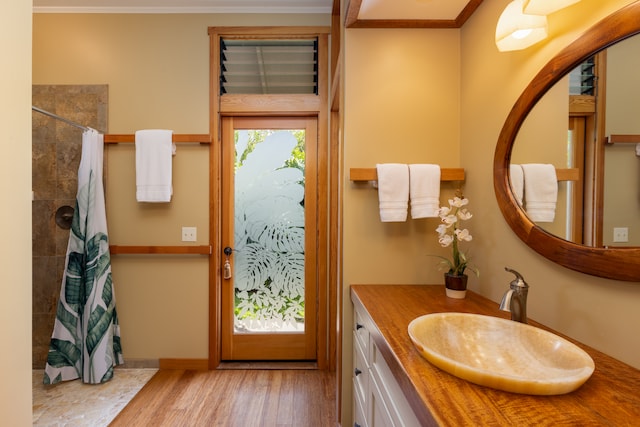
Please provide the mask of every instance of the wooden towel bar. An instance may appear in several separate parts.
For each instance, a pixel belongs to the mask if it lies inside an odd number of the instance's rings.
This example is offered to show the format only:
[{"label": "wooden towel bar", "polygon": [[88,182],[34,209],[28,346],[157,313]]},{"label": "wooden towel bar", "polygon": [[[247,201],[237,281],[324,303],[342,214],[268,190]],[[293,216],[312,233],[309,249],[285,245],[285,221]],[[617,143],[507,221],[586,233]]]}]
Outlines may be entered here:
[{"label": "wooden towel bar", "polygon": [[627,134],[625,135],[622,134],[618,135],[613,134],[605,138],[605,144],[626,143],[640,143],[640,135]]},{"label": "wooden towel bar", "polygon": [[565,169],[561,168],[556,168],[556,175],[558,181],[579,181],[580,179],[579,173],[579,169],[575,168],[569,168]]},{"label": "wooden towel bar", "polygon": [[[350,168],[350,180],[355,182],[372,181],[377,180],[377,168]],[[465,171],[461,168],[441,168],[441,181],[464,181],[465,177]]]},{"label": "wooden towel bar", "polygon": [[[359,182],[373,181],[377,180],[377,170],[374,168],[350,168],[350,181]],[[441,168],[441,181],[463,181],[465,178],[465,170],[461,168]],[[579,169],[575,168],[569,168],[565,169],[561,168],[557,168],[556,171],[558,181],[580,181]]]},{"label": "wooden towel bar", "polygon": [[[173,134],[172,141],[175,143],[190,143],[211,144],[211,138],[209,134]],[[104,143],[107,144],[130,143],[135,143],[135,134],[104,134]]]},{"label": "wooden towel bar", "polygon": [[184,254],[189,255],[193,254],[198,255],[211,255],[211,246],[207,245],[193,246],[136,246],[114,245],[110,245],[110,252],[112,255],[119,254],[159,254],[170,255],[175,254],[179,255]]}]

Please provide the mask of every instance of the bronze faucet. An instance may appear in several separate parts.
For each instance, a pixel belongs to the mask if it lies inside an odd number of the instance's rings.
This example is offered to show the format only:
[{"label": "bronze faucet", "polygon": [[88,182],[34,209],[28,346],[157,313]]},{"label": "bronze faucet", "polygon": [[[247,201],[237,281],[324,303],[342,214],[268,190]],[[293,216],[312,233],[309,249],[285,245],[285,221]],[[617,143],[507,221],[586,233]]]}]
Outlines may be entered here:
[{"label": "bronze faucet", "polygon": [[505,270],[516,275],[516,279],[510,283],[510,289],[504,294],[499,308],[502,310],[511,312],[511,320],[517,321],[523,323],[527,323],[526,306],[528,290],[529,286],[518,272],[509,268],[505,267]]}]

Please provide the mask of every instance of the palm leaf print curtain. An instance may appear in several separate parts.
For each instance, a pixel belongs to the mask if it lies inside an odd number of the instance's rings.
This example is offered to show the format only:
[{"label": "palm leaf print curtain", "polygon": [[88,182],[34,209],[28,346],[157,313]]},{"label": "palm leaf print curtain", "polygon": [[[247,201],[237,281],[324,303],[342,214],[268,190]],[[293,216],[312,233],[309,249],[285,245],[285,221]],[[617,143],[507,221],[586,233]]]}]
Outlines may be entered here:
[{"label": "palm leaf print curtain", "polygon": [[112,378],[114,365],[123,363],[119,327],[115,305],[115,297],[112,280],[103,184],[103,136],[93,129],[83,132],[81,159],[78,174],[78,191],[68,246],[60,297],[44,375],[44,384],[50,384],[81,378],[84,383],[102,383]]}]

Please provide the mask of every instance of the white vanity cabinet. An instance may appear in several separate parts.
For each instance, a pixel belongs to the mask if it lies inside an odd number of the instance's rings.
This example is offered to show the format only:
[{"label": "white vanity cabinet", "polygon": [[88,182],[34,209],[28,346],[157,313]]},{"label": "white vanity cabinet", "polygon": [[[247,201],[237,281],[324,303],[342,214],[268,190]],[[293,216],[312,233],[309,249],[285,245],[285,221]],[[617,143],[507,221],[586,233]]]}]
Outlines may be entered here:
[{"label": "white vanity cabinet", "polygon": [[410,406],[387,364],[375,343],[371,334],[376,326],[364,310],[354,309],[353,350],[353,409],[354,427],[375,427],[398,426],[412,427],[421,425]]}]

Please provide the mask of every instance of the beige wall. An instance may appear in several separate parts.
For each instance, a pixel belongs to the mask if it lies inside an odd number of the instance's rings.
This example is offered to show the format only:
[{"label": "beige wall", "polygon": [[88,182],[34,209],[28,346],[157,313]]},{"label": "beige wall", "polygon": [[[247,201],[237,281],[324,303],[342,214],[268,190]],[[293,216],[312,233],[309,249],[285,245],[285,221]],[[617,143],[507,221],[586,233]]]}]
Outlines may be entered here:
[{"label": "beige wall", "polygon": [[441,253],[435,230],[439,222],[435,218],[412,220],[402,223],[382,223],[379,218],[377,191],[369,184],[352,183],[348,179],[349,168],[375,167],[377,163],[433,163],[452,168],[460,167],[459,136],[460,90],[459,30],[358,30],[346,31],[344,162],[345,173],[344,206],[344,280],[346,284],[363,283],[425,283],[442,279],[435,267],[439,260],[426,254]]},{"label": "beige wall", "polygon": [[0,355],[3,379],[0,383],[0,412],[3,424],[15,426],[28,426],[32,425],[31,406],[31,258],[31,115],[30,111],[31,95],[31,3],[20,0],[10,0],[3,3],[0,19],[0,51],[3,57],[3,66],[0,70],[0,126],[3,132],[2,145],[3,153],[0,157],[0,195],[2,202],[0,217],[0,233],[3,242],[0,246],[0,337],[3,343],[3,350]]},{"label": "beige wall", "polygon": [[[400,223],[382,223],[379,218],[377,191],[371,185],[351,183],[348,178],[350,168],[373,167],[378,163],[433,163],[452,168],[460,167],[460,30],[441,30],[393,29],[378,30],[348,29],[345,34],[344,129],[344,193],[343,252],[344,256],[343,289],[344,306],[343,343],[343,425],[350,425],[351,391],[352,311],[348,288],[352,284],[403,284],[442,283],[443,272],[438,270],[439,259],[428,255],[444,253],[438,242],[435,230],[440,221],[435,218],[412,220]],[[443,186],[441,200],[451,196],[455,186],[449,183]],[[479,224],[474,218],[468,222],[472,228]],[[468,207],[473,214],[477,208],[477,202]]]},{"label": "beige wall", "polygon": [[[121,15],[91,14],[35,14],[34,19],[33,84],[109,84],[109,133],[134,133],[137,129],[156,128],[172,129],[177,133],[209,133],[209,26],[294,25],[330,25],[328,15],[275,15],[143,14]],[[125,359],[186,358],[208,358],[208,258],[203,256],[139,256],[119,255],[112,258],[114,283]],[[135,152],[132,144],[106,147],[107,197],[107,216],[111,243],[125,245],[181,245],[181,226],[197,226],[199,246],[208,244],[208,146],[179,145],[173,164],[174,196],[170,204],[138,204],[135,200]]]}]

